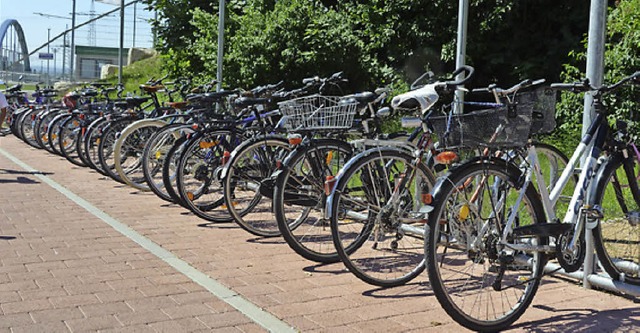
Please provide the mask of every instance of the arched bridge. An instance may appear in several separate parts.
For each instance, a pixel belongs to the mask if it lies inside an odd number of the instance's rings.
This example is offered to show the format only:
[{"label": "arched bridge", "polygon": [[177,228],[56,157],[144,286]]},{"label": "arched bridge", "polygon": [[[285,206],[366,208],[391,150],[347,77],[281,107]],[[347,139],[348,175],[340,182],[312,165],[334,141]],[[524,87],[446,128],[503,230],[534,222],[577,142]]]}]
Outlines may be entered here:
[{"label": "arched bridge", "polygon": [[26,40],[22,28],[16,19],[6,19],[0,26],[0,70],[22,71],[27,72],[31,71]]}]

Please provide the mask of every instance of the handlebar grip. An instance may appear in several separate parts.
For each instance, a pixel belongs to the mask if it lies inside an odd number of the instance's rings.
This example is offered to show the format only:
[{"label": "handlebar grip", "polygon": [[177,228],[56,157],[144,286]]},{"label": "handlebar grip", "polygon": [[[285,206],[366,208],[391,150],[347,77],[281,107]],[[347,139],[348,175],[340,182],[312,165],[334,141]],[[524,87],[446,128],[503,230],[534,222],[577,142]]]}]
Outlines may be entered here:
[{"label": "handlebar grip", "polygon": [[559,90],[578,90],[578,88],[582,88],[584,86],[580,83],[581,84],[573,83],[554,83],[550,85],[551,90],[552,89]]},{"label": "handlebar grip", "polygon": [[462,85],[466,83],[472,78],[475,71],[476,70],[472,67],[467,65],[463,65],[455,70],[452,74],[454,77],[462,73],[467,72],[466,76],[462,79],[455,81],[448,81],[444,83],[448,86],[457,86]]}]

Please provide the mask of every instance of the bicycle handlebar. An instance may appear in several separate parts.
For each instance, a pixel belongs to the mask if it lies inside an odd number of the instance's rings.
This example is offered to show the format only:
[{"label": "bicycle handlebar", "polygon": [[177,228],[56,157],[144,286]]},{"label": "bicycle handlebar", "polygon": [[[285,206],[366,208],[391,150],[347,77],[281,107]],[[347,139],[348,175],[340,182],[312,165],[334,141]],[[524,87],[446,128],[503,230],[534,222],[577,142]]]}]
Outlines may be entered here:
[{"label": "bicycle handlebar", "polygon": [[455,77],[459,75],[466,72],[466,76],[461,79],[457,80],[449,81],[444,82],[444,83],[448,88],[463,85],[466,83],[473,77],[475,70],[473,67],[467,65],[463,65],[455,70],[452,74],[454,78]]},{"label": "bicycle handlebar", "polygon": [[530,79],[525,79],[519,83],[507,89],[503,89],[499,87],[495,84],[492,84],[487,87],[483,88],[476,88],[472,90],[473,93],[482,92],[493,93],[499,97],[504,97],[510,94],[515,93],[520,90],[530,87],[539,85],[545,82],[545,79],[540,79],[533,81]]},{"label": "bicycle handlebar", "polygon": [[582,92],[595,91],[599,93],[606,93],[617,89],[621,86],[630,81],[635,84],[640,84],[640,71],[638,71],[633,74],[624,78],[613,84],[609,85],[604,85],[598,88],[592,85],[591,84],[589,79],[587,78],[580,82],[566,83],[555,83],[550,85],[550,88],[558,90],[570,91],[576,93]]}]

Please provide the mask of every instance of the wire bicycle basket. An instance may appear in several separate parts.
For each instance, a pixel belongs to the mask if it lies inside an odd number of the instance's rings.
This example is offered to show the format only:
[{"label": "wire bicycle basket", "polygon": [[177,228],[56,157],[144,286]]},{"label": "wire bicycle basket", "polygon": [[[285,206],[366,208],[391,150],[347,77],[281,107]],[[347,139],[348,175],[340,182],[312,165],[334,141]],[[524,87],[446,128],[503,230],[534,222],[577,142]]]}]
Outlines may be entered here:
[{"label": "wire bicycle basket", "polygon": [[319,131],[326,130],[347,129],[352,127],[358,103],[354,100],[335,96],[329,96],[313,95],[298,98],[278,103],[281,113],[285,119],[284,126],[287,130],[293,131],[298,130],[314,130]]},{"label": "wire bicycle basket", "polygon": [[543,88],[526,92],[518,93],[509,100],[505,100],[504,104],[484,103],[492,107],[463,114],[454,114],[450,112],[445,116],[432,116],[428,120],[439,140],[441,148],[457,148],[461,147],[470,148],[482,147],[503,148],[514,148],[524,146],[531,135],[551,132],[555,127],[555,91]]}]

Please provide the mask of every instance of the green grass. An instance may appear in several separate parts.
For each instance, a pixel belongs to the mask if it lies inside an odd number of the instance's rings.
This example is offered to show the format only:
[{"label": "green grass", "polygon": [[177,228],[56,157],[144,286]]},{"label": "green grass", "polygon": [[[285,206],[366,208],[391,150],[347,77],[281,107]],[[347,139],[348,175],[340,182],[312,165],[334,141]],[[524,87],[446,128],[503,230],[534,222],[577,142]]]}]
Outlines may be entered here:
[{"label": "green grass", "polygon": [[[152,78],[158,79],[167,74],[162,69],[162,59],[158,56],[141,60],[123,68],[122,80],[125,87],[125,92],[130,92],[135,95],[144,95],[140,91],[139,86]],[[103,80],[98,81],[100,82],[107,82],[117,84],[118,82],[118,72],[116,74]]]}]

